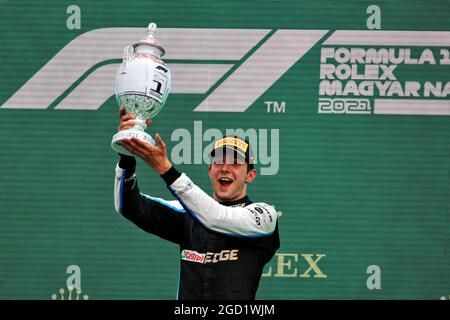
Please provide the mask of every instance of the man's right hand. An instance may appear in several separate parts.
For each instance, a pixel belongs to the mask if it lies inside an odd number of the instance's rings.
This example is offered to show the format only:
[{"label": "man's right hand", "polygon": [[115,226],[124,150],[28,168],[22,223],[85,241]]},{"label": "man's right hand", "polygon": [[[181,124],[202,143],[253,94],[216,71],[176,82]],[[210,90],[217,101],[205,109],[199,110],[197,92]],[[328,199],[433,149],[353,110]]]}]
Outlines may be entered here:
[{"label": "man's right hand", "polygon": [[[126,114],[125,107],[121,106],[118,113],[119,117],[121,121],[118,127],[118,131],[121,131],[133,128],[135,124],[136,115],[132,114]],[[148,128],[151,124],[151,119],[147,119],[146,122]]]}]

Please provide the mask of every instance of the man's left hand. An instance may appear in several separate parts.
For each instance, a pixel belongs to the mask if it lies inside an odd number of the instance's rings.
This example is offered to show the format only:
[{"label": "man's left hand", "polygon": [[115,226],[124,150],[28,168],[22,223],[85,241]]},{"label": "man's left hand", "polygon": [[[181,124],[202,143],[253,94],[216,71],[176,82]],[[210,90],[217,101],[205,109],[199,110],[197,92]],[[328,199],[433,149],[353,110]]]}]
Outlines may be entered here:
[{"label": "man's left hand", "polygon": [[168,171],[172,166],[167,156],[167,151],[166,146],[159,134],[156,134],[155,139],[158,144],[154,146],[139,139],[135,138],[127,139],[123,139],[121,142],[124,148],[128,150],[128,151],[144,160],[146,163],[161,175]]}]

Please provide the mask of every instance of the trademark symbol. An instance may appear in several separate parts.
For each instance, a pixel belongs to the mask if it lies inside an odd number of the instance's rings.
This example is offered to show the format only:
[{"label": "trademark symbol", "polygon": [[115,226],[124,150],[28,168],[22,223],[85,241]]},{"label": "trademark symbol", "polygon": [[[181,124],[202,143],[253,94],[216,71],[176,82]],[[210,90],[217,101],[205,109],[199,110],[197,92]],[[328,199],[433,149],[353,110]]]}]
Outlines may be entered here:
[{"label": "trademark symbol", "polygon": [[71,16],[67,17],[66,24],[68,30],[73,30],[75,29],[80,30],[81,28],[81,10],[79,6],[75,5],[71,5],[67,7],[66,12],[66,13],[70,15]]},{"label": "trademark symbol", "polygon": [[367,278],[366,285],[369,290],[373,290],[375,289],[380,290],[381,288],[381,270],[379,266],[377,265],[370,265],[369,267],[368,265],[366,272],[371,275]]},{"label": "trademark symbol", "polygon": [[264,102],[266,105],[267,109],[267,113],[285,113],[286,106],[286,102],[284,101],[280,102],[282,103],[275,101],[266,101]]},{"label": "trademark symbol", "polygon": [[366,25],[369,30],[380,30],[381,28],[381,10],[379,6],[375,5],[369,5],[371,6],[367,7],[366,12],[367,14],[371,14],[367,19]]}]

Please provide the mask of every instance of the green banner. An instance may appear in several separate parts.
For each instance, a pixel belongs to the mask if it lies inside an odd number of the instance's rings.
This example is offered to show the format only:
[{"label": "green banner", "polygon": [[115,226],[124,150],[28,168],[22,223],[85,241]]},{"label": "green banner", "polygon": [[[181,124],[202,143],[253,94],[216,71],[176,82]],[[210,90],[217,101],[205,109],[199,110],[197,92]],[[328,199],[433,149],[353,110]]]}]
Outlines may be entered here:
[{"label": "green banner", "polygon": [[[257,299],[450,299],[450,218],[449,214],[450,70],[449,2],[445,0],[383,1],[103,1],[0,1],[0,299],[176,299],[180,260],[179,248],[141,230],[115,212],[113,191],[114,169],[119,157],[109,146],[119,123],[114,88],[115,74],[122,60],[124,47],[142,38],[150,21],[158,24],[157,36],[167,51],[163,58],[172,72],[172,89],[164,107],[147,131],[153,136],[158,132],[167,144],[171,161],[207,193],[212,192],[207,172],[207,153],[215,138],[234,131],[252,139],[258,176],[249,187],[250,199],[271,204],[278,210],[281,246],[274,258],[266,265],[257,295]],[[142,193],[173,200],[162,179],[139,159],[137,173]]]}]

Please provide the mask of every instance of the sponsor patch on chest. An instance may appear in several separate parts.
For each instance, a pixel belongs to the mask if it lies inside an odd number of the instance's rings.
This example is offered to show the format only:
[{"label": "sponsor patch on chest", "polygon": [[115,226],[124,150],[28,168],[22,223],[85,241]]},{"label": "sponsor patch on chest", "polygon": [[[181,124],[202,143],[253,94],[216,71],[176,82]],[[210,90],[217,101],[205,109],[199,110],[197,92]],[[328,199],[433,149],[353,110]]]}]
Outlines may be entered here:
[{"label": "sponsor patch on chest", "polygon": [[222,250],[221,252],[215,253],[213,252],[201,253],[191,250],[184,249],[181,253],[181,259],[184,260],[195,262],[203,264],[210,263],[216,263],[226,261],[231,261],[238,260],[238,249],[230,250]]}]

